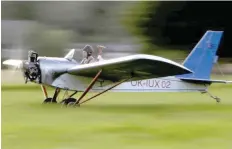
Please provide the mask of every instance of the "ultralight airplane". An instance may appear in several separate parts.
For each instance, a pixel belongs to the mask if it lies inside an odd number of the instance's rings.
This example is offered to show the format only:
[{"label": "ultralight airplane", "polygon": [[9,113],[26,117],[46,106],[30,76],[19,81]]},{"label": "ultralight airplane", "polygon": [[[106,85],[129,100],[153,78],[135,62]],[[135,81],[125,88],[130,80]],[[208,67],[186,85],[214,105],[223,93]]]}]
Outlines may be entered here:
[{"label": "ultralight airplane", "polygon": [[[28,60],[16,60],[10,59],[3,62],[3,64],[13,66],[22,69],[26,81],[30,81],[41,85],[42,90],[45,97],[44,103],[57,103],[57,97],[61,90],[65,90],[65,96],[60,103],[67,105],[79,105],[96,97],[108,91],[115,92],[196,92],[207,93],[218,102],[220,102],[220,98],[212,95],[206,89],[213,83],[231,83],[231,81],[219,80],[211,80],[210,75],[214,64],[215,58],[217,58],[216,54],[223,32],[224,31],[214,31],[208,30],[197,44],[192,51],[184,61],[182,65],[171,60],[156,56],[151,55],[139,54],[106,60],[91,62],[93,63],[82,64],[76,60],[74,56],[76,53],[75,49],[71,49],[66,56],[61,58],[55,57],[41,57],[35,52],[29,50]],[[46,86],[50,86],[55,88],[55,92],[53,96],[49,97],[46,90]],[[93,92],[97,92],[97,94],[87,99],[82,100],[89,91]],[[77,99],[72,97],[78,92],[82,92],[81,96]],[[74,93],[70,95],[67,94],[68,91],[74,91]]]}]

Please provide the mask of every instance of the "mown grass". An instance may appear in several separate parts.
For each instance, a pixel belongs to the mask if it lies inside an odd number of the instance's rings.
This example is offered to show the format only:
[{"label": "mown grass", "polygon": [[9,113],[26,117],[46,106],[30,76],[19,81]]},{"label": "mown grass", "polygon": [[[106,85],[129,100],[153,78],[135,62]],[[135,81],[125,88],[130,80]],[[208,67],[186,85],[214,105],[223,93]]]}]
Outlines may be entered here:
[{"label": "mown grass", "polygon": [[232,85],[213,85],[209,90],[214,94],[222,98],[222,102],[218,104],[212,99],[206,95],[198,93],[107,93],[85,104],[78,108],[65,108],[58,104],[54,105],[42,105],[43,97],[39,87],[29,88],[21,88],[22,86],[15,87],[8,85],[6,86],[2,85],[2,149],[96,149],[100,148],[121,149],[152,149],[156,148],[161,149],[171,149],[175,148],[182,149],[217,149],[219,148],[228,149],[232,148],[232,144],[231,140],[232,136]]}]

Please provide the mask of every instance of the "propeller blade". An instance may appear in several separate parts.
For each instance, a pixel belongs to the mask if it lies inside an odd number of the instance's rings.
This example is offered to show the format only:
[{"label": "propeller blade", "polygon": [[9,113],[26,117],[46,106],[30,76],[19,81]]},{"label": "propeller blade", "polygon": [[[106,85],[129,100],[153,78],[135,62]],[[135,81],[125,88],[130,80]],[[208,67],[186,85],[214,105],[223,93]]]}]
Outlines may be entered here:
[{"label": "propeller blade", "polygon": [[24,61],[20,60],[8,59],[10,60],[6,60],[2,63],[5,65],[7,65],[12,66],[17,68],[15,69],[22,68],[23,64],[23,62]]},{"label": "propeller blade", "polygon": [[232,84],[232,81],[226,81],[227,84]]}]

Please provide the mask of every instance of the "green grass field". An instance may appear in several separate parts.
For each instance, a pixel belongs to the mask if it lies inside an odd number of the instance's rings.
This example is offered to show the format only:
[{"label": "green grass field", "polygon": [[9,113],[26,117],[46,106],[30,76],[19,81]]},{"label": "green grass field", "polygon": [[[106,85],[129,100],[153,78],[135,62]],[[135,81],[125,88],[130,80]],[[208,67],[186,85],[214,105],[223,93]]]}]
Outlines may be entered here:
[{"label": "green grass field", "polygon": [[232,149],[232,85],[214,85],[209,89],[212,93],[222,98],[221,104],[217,104],[213,99],[206,95],[198,93],[107,93],[85,104],[78,108],[65,108],[60,105],[45,105],[41,104],[43,100],[43,95],[39,88],[21,88],[2,85],[2,149],[100,149],[104,148],[117,149],[192,149]]}]

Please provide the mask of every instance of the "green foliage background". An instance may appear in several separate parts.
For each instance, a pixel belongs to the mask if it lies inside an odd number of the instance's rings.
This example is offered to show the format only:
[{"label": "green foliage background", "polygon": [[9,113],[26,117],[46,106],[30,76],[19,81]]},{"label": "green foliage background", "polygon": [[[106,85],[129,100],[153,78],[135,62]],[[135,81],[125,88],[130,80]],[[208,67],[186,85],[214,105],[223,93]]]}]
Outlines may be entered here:
[{"label": "green foliage background", "polygon": [[154,13],[156,7],[160,6],[160,1],[139,1],[135,6],[129,7],[121,21],[130,33],[134,36],[138,37],[140,43],[143,45],[141,50],[143,54],[144,53],[162,56],[169,58],[184,58],[188,53],[185,51],[178,49],[171,49],[170,47],[158,46],[153,43],[152,42],[151,37],[148,36],[144,34],[144,31],[148,28],[144,28],[140,25],[146,23],[152,19],[148,17],[151,12]]}]

